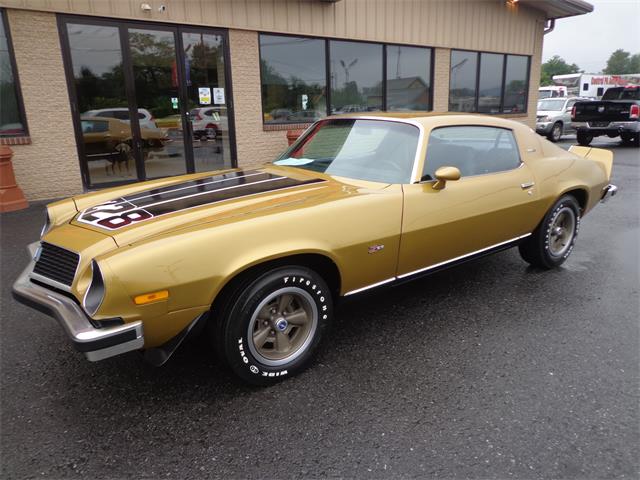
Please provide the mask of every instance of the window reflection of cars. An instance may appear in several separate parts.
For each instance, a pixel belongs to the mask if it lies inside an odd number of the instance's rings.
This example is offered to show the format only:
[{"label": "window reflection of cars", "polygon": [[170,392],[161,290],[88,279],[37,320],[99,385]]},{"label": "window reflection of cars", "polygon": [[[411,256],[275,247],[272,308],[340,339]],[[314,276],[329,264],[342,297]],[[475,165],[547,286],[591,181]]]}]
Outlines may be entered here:
[{"label": "window reflection of cars", "polygon": [[226,115],[224,115],[214,107],[203,107],[192,109],[189,113],[192,124],[194,138],[199,140],[216,139],[223,132],[228,130],[228,120]]},{"label": "window reflection of cars", "polygon": [[175,129],[182,129],[182,118],[181,114],[174,114],[162,118],[156,119],[155,123],[158,128]]},{"label": "window reflection of cars", "polygon": [[300,111],[293,113],[289,116],[289,120],[291,121],[308,122],[312,122],[319,119],[322,116],[319,113],[313,110],[308,110],[304,111]]},{"label": "window reflection of cars", "polygon": [[[128,108],[120,107],[121,108],[100,109],[90,110],[84,113],[83,116],[114,118],[130,124],[130,116]],[[138,116],[140,128],[152,129],[156,129],[157,127],[155,120],[152,115],[147,109],[139,108],[138,111]]]},{"label": "window reflection of cars", "polygon": [[[82,116],[81,120],[84,148],[87,160],[105,160],[109,162],[105,167],[107,171],[115,171],[115,167],[129,169],[129,161],[132,155],[132,138],[130,125],[123,121],[112,118],[92,116]],[[169,139],[160,129],[156,128],[151,129],[141,128],[141,133],[143,152],[145,156],[151,151],[157,151],[163,149],[165,144]]]},{"label": "window reflection of cars", "polygon": [[289,109],[285,109],[281,108],[282,109],[275,109],[270,111],[271,120],[275,122],[282,122],[289,121],[290,116],[294,113]]}]

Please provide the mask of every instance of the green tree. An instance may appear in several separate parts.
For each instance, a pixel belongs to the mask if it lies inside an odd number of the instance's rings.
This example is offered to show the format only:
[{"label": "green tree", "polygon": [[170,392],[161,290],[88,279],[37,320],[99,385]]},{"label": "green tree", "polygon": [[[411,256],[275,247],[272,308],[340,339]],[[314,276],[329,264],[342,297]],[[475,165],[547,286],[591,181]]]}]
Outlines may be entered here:
[{"label": "green tree", "polygon": [[540,82],[541,86],[553,85],[553,75],[559,75],[575,73],[581,73],[582,71],[578,65],[574,64],[568,64],[564,59],[557,55],[555,55],[546,62],[541,65],[541,77]]},{"label": "green tree", "polygon": [[632,55],[628,52],[622,49],[617,49],[612,53],[607,61],[607,66],[602,72],[606,74],[623,74],[640,73],[640,55],[639,53]]}]

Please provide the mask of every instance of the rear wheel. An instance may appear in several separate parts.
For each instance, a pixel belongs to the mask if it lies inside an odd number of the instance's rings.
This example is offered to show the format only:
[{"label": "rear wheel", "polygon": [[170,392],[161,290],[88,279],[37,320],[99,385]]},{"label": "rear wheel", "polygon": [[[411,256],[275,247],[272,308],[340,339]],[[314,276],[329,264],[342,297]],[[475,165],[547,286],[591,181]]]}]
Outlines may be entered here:
[{"label": "rear wheel", "polygon": [[519,249],[522,258],[532,265],[540,268],[549,269],[560,266],[569,256],[573,249],[579,228],[580,218],[580,206],[574,197],[570,195],[565,195],[556,202],[552,208],[548,211],[543,220],[530,237],[520,244]]},{"label": "rear wheel", "polygon": [[622,133],[621,136],[622,143],[625,145],[632,146],[636,146],[636,147],[640,146],[640,134]]},{"label": "rear wheel", "polygon": [[558,142],[561,138],[563,131],[563,127],[561,122],[556,122],[552,127],[552,128],[547,137],[550,141],[554,142]]},{"label": "rear wheel", "polygon": [[580,145],[585,146],[589,146],[593,139],[593,135],[587,132],[579,131],[577,133],[577,140]]},{"label": "rear wheel", "polygon": [[236,292],[228,297],[220,311],[220,315],[212,329],[213,339],[218,353],[243,381],[256,385],[268,385],[301,372],[309,365],[323,335],[331,321],[333,313],[332,298],[327,284],[316,272],[304,267],[291,266],[276,269],[250,279],[238,288]]}]

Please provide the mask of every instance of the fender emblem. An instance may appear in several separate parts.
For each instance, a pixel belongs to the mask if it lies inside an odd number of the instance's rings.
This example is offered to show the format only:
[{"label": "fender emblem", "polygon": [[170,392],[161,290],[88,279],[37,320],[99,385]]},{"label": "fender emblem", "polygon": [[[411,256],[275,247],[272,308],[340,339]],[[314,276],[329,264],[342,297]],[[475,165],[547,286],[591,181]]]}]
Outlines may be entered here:
[{"label": "fender emblem", "polygon": [[384,245],[383,244],[379,244],[377,245],[373,245],[368,247],[368,253],[371,254],[379,251],[384,249]]}]

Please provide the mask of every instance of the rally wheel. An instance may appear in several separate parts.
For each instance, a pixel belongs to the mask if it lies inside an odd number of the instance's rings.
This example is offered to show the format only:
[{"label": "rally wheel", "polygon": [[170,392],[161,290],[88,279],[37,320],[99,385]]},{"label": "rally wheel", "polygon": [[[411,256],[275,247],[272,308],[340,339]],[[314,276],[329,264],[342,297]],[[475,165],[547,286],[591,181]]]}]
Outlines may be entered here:
[{"label": "rally wheel", "polygon": [[575,198],[570,195],[565,195],[556,202],[552,208],[548,211],[543,220],[529,238],[519,245],[519,251],[523,259],[534,266],[545,269],[556,268],[566,261],[573,249],[579,229],[580,219],[580,208]]},{"label": "rally wheel", "polygon": [[321,276],[307,267],[286,266],[258,275],[242,283],[224,302],[212,331],[214,343],[219,354],[236,374],[245,382],[256,385],[268,385],[299,373],[309,365],[333,316],[332,296],[328,286]]}]

